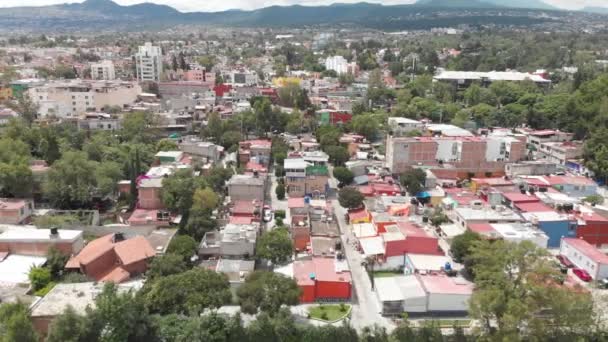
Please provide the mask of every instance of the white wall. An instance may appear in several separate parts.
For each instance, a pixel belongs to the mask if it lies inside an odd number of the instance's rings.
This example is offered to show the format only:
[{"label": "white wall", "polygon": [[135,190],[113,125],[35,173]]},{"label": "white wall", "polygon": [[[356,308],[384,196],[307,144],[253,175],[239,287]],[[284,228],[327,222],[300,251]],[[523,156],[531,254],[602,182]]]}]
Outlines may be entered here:
[{"label": "white wall", "polygon": [[458,141],[452,140],[438,140],[437,143],[438,144],[437,148],[436,159],[441,160],[445,162],[450,162],[455,160],[458,161],[461,159],[462,143]]},{"label": "white wall", "polygon": [[428,311],[467,311],[469,306],[468,307],[468,302],[470,298],[470,295],[456,294],[440,294],[428,293]]},{"label": "white wall", "polygon": [[598,264],[586,255],[582,253],[577,249],[567,243],[567,240],[562,240],[560,247],[560,254],[565,256],[577,267],[582,269],[586,271],[590,274],[593,279],[600,279],[608,277],[608,265],[604,264]]}]

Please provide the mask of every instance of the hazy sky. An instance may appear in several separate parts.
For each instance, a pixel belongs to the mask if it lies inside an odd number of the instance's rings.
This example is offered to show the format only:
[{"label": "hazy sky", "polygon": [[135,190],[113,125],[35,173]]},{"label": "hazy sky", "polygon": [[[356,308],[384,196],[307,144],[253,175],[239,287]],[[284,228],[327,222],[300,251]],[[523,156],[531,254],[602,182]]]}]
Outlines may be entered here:
[{"label": "hazy sky", "polygon": [[[363,0],[146,0],[113,0],[121,5],[127,5],[145,2],[151,2],[169,5],[181,11],[214,11],[230,9],[252,9],[274,5],[289,5],[293,4],[310,5],[319,5],[337,2],[343,3],[358,2]],[[561,8],[578,9],[587,6],[595,6],[608,7],[608,0],[544,0],[545,2]],[[25,6],[37,6],[70,2],[81,2],[84,0],[0,0],[0,7]],[[376,2],[386,4],[404,4],[416,2],[414,0],[366,0],[369,2]]]}]

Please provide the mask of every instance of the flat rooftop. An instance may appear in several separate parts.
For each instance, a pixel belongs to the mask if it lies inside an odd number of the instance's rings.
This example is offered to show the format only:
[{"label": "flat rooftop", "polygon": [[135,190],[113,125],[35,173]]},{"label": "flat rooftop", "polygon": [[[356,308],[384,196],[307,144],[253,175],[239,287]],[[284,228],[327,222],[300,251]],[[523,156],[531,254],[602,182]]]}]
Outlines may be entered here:
[{"label": "flat rooftop", "polygon": [[46,257],[29,256],[10,254],[0,263],[0,284],[29,284],[29,280],[28,275],[29,271],[32,266],[36,267],[41,266],[45,263],[47,259]]},{"label": "flat rooftop", "polygon": [[73,241],[83,236],[82,231],[76,230],[70,230],[58,229],[58,236],[51,236],[50,229],[42,229],[23,227],[11,228],[4,230],[4,232],[0,234],[0,241],[15,241],[26,242],[58,240],[69,241]]},{"label": "flat rooftop", "polygon": [[95,298],[103,290],[103,283],[89,282],[83,283],[75,283],[71,284],[59,283],[44,297],[31,307],[31,317],[39,317],[56,316],[62,314],[67,307],[71,306],[77,314],[84,315],[88,306],[93,307]]},{"label": "flat rooftop", "polygon": [[452,294],[471,295],[474,288],[474,284],[461,277],[449,277],[445,275],[417,275],[417,276],[427,293],[448,294]]}]

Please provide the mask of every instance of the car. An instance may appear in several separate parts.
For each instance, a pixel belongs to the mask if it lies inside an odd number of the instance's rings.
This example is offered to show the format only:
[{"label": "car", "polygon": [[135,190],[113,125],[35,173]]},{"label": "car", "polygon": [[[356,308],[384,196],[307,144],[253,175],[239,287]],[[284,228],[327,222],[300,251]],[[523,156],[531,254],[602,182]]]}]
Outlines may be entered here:
[{"label": "car", "polygon": [[579,268],[574,268],[573,271],[574,274],[578,277],[585,282],[589,282],[593,279],[592,278],[587,271],[584,270]]},{"label": "car", "polygon": [[557,255],[556,257],[560,262],[563,265],[568,268],[573,268],[574,266],[574,265],[566,256],[562,255]]},{"label": "car", "polygon": [[598,286],[603,289],[608,289],[608,278],[604,278],[602,279],[598,282]]},{"label": "car", "polygon": [[270,222],[272,220],[273,216],[272,211],[269,209],[265,209],[264,212],[263,218],[264,222]]}]

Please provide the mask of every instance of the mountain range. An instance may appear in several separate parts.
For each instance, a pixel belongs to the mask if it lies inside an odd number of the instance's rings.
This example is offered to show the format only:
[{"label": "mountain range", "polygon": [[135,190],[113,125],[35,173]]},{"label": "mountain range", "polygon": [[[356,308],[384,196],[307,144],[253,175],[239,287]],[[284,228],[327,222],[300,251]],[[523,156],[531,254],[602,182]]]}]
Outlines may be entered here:
[{"label": "mountain range", "polygon": [[[423,29],[440,26],[444,27],[465,24],[527,25],[540,22],[538,18],[532,20],[528,12],[535,10],[555,11],[560,10],[539,0],[422,0],[410,5],[395,5],[387,6],[362,2],[353,4],[335,4],[327,6],[272,6],[250,11],[234,10],[218,12],[181,12],[169,6],[150,3],[122,6],[110,0],[87,0],[81,3],[64,4],[47,6],[0,8],[0,28],[11,29],[16,28],[26,30],[115,29],[156,27],[164,25],[187,24],[197,24],[231,26],[264,27],[299,26],[348,24],[388,30]],[[485,10],[494,11],[504,9],[513,12],[510,16],[490,16],[478,12]],[[447,11],[460,12],[450,16],[437,16],[436,13]],[[464,9],[476,12],[467,17],[461,14]],[[590,8],[589,11],[608,11],[604,8]],[[516,8],[525,8],[519,15]]]}]

